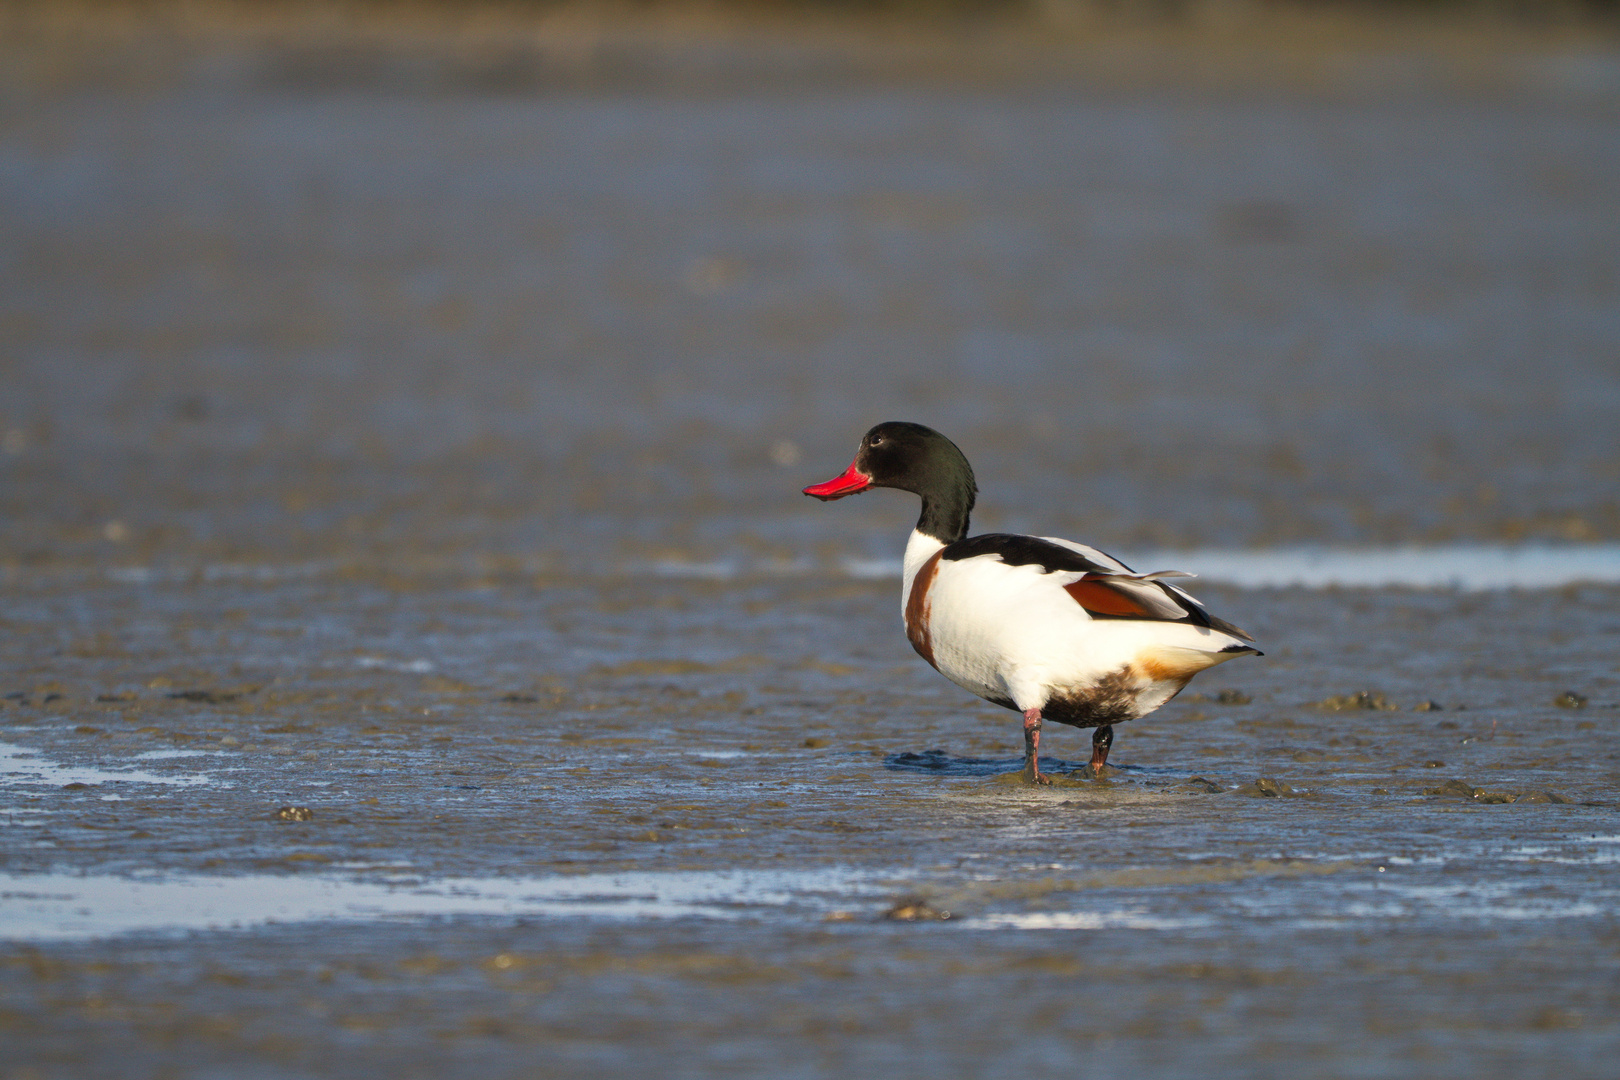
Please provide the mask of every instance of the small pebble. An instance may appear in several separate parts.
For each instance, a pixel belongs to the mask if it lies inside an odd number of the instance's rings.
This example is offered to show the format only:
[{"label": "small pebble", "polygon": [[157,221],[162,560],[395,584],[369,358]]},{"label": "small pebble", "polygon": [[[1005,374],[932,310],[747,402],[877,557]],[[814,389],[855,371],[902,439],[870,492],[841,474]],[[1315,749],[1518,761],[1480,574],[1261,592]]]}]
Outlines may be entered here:
[{"label": "small pebble", "polygon": [[1263,798],[1275,798],[1293,795],[1294,791],[1290,785],[1272,778],[1262,777],[1245,787],[1239,789],[1239,793],[1248,797]]},{"label": "small pebble", "polygon": [[896,921],[939,921],[948,920],[951,916],[950,912],[937,910],[931,907],[925,898],[912,896],[899,899],[884,913],[883,918]]},{"label": "small pebble", "polygon": [[1398,707],[1389,701],[1380,693],[1368,691],[1360,691],[1355,693],[1328,697],[1317,703],[1318,707],[1335,711],[1372,710],[1392,711]]},{"label": "small pebble", "polygon": [[1422,794],[1436,796],[1449,796],[1467,798],[1472,799],[1477,791],[1473,786],[1459,779],[1452,779],[1437,787],[1425,789]]},{"label": "small pebble", "polygon": [[1572,691],[1565,691],[1554,698],[1553,703],[1557,707],[1569,709],[1577,709],[1585,707],[1588,701],[1587,697]]},{"label": "small pebble", "polygon": [[235,701],[255,691],[251,689],[246,690],[228,691],[200,689],[190,689],[167,693],[166,698],[197,703],[220,704]]}]

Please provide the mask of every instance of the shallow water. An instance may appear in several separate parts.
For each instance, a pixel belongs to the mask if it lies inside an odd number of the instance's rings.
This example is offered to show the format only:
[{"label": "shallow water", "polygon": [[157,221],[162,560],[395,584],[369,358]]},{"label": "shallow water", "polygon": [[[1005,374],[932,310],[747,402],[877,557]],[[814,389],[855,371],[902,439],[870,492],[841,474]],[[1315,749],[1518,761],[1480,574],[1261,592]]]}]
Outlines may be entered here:
[{"label": "shallow water", "polygon": [[[627,87],[496,94],[289,84],[242,60],[135,93],[76,86],[8,90],[0,136],[0,469],[0,1070],[19,1076],[877,1075],[1601,1076],[1620,1047],[1620,747],[1614,430],[1620,430],[1620,194],[1612,93],[1481,93],[1464,86],[1300,93],[1259,85],[1235,92],[832,80],[791,95],[727,87],[696,93]],[[1212,609],[1254,633],[1268,654],[1210,671],[1155,716],[1120,728],[1108,779],[1081,780],[1085,732],[1051,731],[1053,788],[1021,786],[1017,717],[966,697],[915,658],[899,630],[897,557],[915,507],[894,492],[822,507],[797,491],[842,469],[862,429],[891,415],[935,423],[969,451],[982,487],[978,526],[1076,536],[1146,569],[1184,568]]]},{"label": "shallow water", "polygon": [[1560,1061],[1577,1075],[1620,1036],[1611,969],[1617,943],[1615,588],[1544,590],[1204,589],[1206,600],[1259,635],[1268,656],[1210,672],[1153,718],[1120,727],[1111,779],[1071,779],[1088,750],[1084,732],[1052,731],[1052,789],[1019,785],[1017,717],[964,697],[908,653],[889,580],[460,577],[442,572],[163,581],[13,587],[7,669],[25,672],[1,711],[8,750],[1,818],[5,1018],[46,1073],[93,1071],[113,1053],[141,1072],[259,1067],[300,1075],[364,1067],[515,1074],[596,1075],[636,1068],[685,1075],[773,1071],[790,1047],[792,1076],[874,1067],[1042,1071],[1098,1054],[1109,1072],[1198,1061],[1208,1070],[1344,1075],[1348,1039],[1366,1075],[1477,1074]]},{"label": "shallow water", "polygon": [[415,880],[403,865],[380,867],[383,883],[317,876],[170,876],[151,880],[71,875],[0,875],[0,892],[8,901],[0,910],[0,939],[36,941],[107,938],[131,933],[236,930],[294,922],[364,922],[455,916],[533,917],[630,919],[700,917],[715,919],[759,918],[761,911],[787,907],[796,921],[826,913],[826,896],[867,896],[872,888],[862,877],[831,870],[757,871],[731,870],[573,874],[542,878],[448,879]]}]

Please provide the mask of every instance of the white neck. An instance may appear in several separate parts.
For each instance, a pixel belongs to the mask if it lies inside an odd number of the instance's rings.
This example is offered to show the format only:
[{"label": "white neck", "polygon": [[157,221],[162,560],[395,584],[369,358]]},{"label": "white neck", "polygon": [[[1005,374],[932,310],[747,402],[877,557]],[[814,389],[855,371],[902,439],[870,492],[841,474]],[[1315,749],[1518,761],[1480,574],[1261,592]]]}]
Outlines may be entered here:
[{"label": "white neck", "polygon": [[916,573],[928,559],[945,546],[941,540],[913,529],[906,546],[903,561],[903,579],[901,605],[904,612]]}]

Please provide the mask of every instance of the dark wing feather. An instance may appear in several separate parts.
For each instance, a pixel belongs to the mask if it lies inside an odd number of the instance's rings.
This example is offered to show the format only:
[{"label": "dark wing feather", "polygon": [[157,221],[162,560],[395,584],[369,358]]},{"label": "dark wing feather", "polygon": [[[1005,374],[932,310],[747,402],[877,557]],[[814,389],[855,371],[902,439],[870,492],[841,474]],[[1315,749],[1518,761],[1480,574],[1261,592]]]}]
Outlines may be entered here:
[{"label": "dark wing feather", "polygon": [[1233,624],[1211,614],[1189,595],[1178,588],[1159,582],[1155,582],[1165,593],[1188,613],[1188,620],[1193,624],[1231,635],[1245,641],[1255,641],[1251,634]]},{"label": "dark wing feather", "polygon": [[1018,534],[984,534],[954,542],[943,548],[942,559],[949,561],[958,561],[986,555],[994,555],[1009,566],[1038,565],[1044,573],[1067,572],[1112,574],[1118,572],[1114,568],[1102,565],[1072,549],[1037,537]]},{"label": "dark wing feather", "polygon": [[945,561],[959,561],[992,554],[1009,566],[1037,565],[1043,573],[1079,573],[1086,576],[1063,587],[1093,617],[1162,621],[1182,621],[1252,642],[1249,633],[1211,614],[1184,591],[1154,579],[1160,575],[1130,575],[1101,564],[1068,547],[1029,535],[990,533],[949,543],[938,556]]}]

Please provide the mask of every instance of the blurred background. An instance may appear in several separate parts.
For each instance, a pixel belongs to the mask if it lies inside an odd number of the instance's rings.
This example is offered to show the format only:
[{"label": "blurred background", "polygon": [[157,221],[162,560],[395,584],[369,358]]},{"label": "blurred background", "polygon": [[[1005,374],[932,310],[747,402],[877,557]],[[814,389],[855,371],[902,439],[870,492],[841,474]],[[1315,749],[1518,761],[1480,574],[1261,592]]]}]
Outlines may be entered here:
[{"label": "blurred background", "polygon": [[1614,3],[914,2],[872,3],[7,2],[0,14],[0,558],[4,568],[237,561],[465,561],[572,569],[736,557],[773,562],[895,554],[914,511],[883,495],[825,509],[798,491],[841,470],[869,424],[899,417],[938,427],[965,448],[984,489],[977,526],[1071,535],[1123,553],[1146,547],[1614,540],[1620,537],[1620,26]]}]

